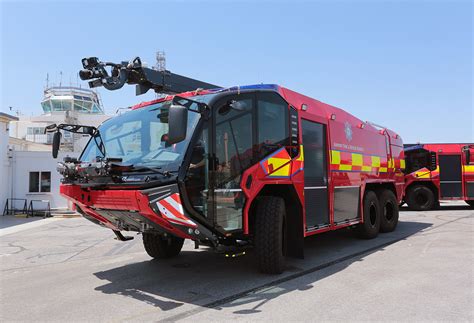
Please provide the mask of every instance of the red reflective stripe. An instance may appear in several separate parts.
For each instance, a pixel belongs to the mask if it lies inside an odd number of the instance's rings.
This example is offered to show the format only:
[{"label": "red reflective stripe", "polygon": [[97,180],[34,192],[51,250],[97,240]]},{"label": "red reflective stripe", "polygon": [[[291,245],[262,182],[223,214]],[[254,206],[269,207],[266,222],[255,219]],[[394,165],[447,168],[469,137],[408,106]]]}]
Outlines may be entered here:
[{"label": "red reflective stripe", "polygon": [[182,205],[180,198],[180,195],[176,193],[170,196],[173,200],[175,200],[178,204]]}]

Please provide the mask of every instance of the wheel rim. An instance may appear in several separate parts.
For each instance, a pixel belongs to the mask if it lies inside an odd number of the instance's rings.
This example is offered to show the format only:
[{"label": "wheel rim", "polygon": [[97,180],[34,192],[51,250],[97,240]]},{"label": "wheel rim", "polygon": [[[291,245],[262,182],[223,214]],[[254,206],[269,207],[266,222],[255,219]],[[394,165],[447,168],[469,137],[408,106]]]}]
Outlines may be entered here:
[{"label": "wheel rim", "polygon": [[388,222],[390,222],[392,221],[394,217],[395,209],[393,203],[392,203],[388,201],[385,205],[384,208],[384,215]]},{"label": "wheel rim", "polygon": [[421,193],[417,193],[415,197],[415,200],[418,205],[423,206],[427,204],[428,202],[428,198],[425,194]]},{"label": "wheel rim", "polygon": [[373,202],[370,206],[369,211],[369,219],[372,226],[375,226],[377,217],[377,211],[376,207],[374,203]]}]

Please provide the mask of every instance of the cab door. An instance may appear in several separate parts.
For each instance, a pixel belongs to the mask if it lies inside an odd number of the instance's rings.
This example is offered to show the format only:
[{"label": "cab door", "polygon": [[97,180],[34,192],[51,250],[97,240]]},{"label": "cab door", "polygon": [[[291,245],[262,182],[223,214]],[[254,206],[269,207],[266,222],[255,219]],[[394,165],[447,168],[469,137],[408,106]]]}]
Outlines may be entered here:
[{"label": "cab door", "polygon": [[306,231],[310,231],[322,227],[329,225],[328,190],[327,156],[326,137],[326,125],[320,123],[302,119],[301,124],[304,154],[304,190],[306,218]]}]

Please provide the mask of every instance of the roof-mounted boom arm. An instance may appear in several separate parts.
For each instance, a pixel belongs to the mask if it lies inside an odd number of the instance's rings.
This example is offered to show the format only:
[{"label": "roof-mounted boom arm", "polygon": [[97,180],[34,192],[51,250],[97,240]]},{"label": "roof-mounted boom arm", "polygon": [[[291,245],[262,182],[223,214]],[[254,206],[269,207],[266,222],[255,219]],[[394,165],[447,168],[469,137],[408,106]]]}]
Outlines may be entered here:
[{"label": "roof-mounted boom arm", "polygon": [[[172,73],[166,70],[160,71],[142,66],[141,58],[137,57],[129,62],[124,61],[118,64],[109,62],[101,62],[96,56],[82,59],[83,69],[79,73],[81,80],[90,80],[88,85],[92,88],[103,86],[109,90],[116,90],[122,88],[125,83],[133,85],[136,85],[136,95],[140,95],[146,93],[149,89],[153,89],[157,93],[178,93],[200,89],[205,89],[220,88],[218,86],[180,75]],[[110,75],[107,68],[107,66],[110,70]]]}]

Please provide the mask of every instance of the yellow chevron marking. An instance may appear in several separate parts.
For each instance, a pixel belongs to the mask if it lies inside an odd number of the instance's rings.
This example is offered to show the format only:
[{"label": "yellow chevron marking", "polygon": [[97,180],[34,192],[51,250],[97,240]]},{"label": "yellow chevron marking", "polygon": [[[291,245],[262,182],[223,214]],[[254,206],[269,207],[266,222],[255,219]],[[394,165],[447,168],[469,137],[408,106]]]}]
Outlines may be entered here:
[{"label": "yellow chevron marking", "polygon": [[289,163],[284,166],[278,169],[270,174],[269,173],[270,178],[272,176],[289,176],[290,172],[290,163]]},{"label": "yellow chevron marking", "polygon": [[430,172],[428,171],[418,171],[420,172],[416,172],[415,175],[418,178],[430,178]]},{"label": "yellow chevron marking", "polygon": [[304,161],[304,150],[303,145],[300,145],[300,154],[296,160],[300,161]]}]

